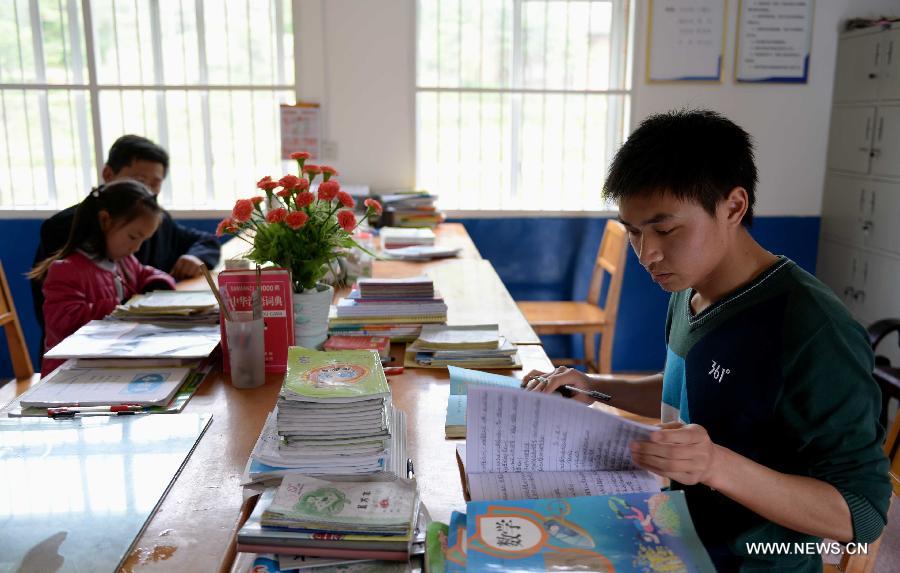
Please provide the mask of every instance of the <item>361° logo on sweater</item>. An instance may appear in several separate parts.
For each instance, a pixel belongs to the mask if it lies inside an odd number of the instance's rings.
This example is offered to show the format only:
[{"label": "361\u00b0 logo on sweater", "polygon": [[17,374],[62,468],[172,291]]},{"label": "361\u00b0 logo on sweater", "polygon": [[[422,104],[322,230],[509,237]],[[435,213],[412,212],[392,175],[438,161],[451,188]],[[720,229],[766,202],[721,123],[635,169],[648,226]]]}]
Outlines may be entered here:
[{"label": "361\u00b0 logo on sweater", "polygon": [[707,373],[710,375],[719,383],[723,382],[725,376],[731,373],[730,369],[726,368],[719,364],[714,360],[712,360],[711,370]]}]

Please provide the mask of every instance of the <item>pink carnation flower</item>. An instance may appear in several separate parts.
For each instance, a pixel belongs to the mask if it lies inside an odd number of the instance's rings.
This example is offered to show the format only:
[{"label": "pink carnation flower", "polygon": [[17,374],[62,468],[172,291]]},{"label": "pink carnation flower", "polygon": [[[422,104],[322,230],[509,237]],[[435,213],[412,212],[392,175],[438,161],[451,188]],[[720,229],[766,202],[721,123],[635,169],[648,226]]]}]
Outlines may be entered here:
[{"label": "pink carnation flower", "polygon": [[293,189],[298,186],[299,182],[301,179],[295,175],[289,174],[281,178],[277,183],[286,189]]},{"label": "pink carnation flower", "polygon": [[238,199],[232,211],[233,218],[237,221],[242,223],[248,221],[251,217],[253,209],[253,204],[251,200],[247,199]]},{"label": "pink carnation flower", "polygon": [[339,191],[337,194],[337,199],[344,207],[349,208],[353,208],[355,205],[355,200],[347,193],[343,191]]},{"label": "pink carnation flower", "polygon": [[300,192],[295,199],[298,208],[303,208],[309,206],[313,202],[314,198],[313,194],[309,192]]},{"label": "pink carnation flower", "polygon": [[308,220],[308,216],[305,212],[295,211],[288,214],[285,219],[285,223],[292,229],[296,230],[304,226]]},{"label": "pink carnation flower", "polygon": [[320,200],[331,201],[335,198],[340,190],[340,184],[336,181],[327,181],[320,184],[318,188],[318,196]]},{"label": "pink carnation flower", "polygon": [[215,232],[216,236],[222,236],[225,232],[231,233],[236,230],[234,222],[232,218],[228,217],[220,221]]},{"label": "pink carnation flower", "polygon": [[284,208],[277,208],[268,212],[266,218],[267,222],[272,223],[277,223],[285,220],[288,211]]},{"label": "pink carnation flower", "polygon": [[379,214],[382,213],[383,207],[378,201],[374,199],[369,198],[364,200],[364,205],[368,208],[374,209],[375,212]]},{"label": "pink carnation flower", "polygon": [[342,210],[337,213],[337,217],[339,224],[345,231],[350,232],[356,227],[356,218],[354,214],[350,211],[346,210]]}]

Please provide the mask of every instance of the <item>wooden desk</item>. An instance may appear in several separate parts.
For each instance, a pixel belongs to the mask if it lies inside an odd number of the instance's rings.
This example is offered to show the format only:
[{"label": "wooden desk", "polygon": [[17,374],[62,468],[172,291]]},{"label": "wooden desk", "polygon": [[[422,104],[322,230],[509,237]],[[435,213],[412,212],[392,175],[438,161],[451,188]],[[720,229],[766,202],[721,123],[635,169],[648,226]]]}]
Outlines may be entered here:
[{"label": "wooden desk", "polygon": [[[151,518],[124,564],[123,571],[226,571],[233,560],[235,535],[246,508],[240,483],[243,470],[266,417],[275,404],[283,376],[270,374],[264,387],[247,390],[233,389],[227,376],[218,371],[211,374],[185,408],[186,412],[213,413],[212,423]],[[390,378],[394,406],[407,413],[408,455],[413,459],[423,500],[433,518],[448,523],[451,511],[465,508],[455,457],[455,442],[443,439],[449,383],[446,370],[408,369],[404,374]],[[461,225],[444,225],[438,230],[440,242],[449,241],[463,248],[464,258],[424,263],[377,261],[374,270],[376,276],[414,276],[427,270],[451,305],[450,320],[455,323],[497,321],[512,340],[538,342],[506,290],[488,262],[481,259]],[[552,365],[541,347],[534,345],[520,347],[523,369],[512,374],[520,375],[533,369],[552,370]],[[205,283],[196,280],[180,283],[179,288],[205,288]],[[18,404],[18,398],[0,412],[0,416]],[[32,554],[35,563],[52,555]],[[402,348],[396,344],[393,350],[398,355]]]}]

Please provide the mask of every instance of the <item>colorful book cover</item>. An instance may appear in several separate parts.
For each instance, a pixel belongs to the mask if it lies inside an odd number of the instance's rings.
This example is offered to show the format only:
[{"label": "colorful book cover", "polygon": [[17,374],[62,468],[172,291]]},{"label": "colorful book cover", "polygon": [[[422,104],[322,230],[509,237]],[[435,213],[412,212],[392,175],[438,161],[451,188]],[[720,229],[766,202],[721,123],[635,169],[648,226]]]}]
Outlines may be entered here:
[{"label": "colorful book cover", "polygon": [[653,573],[657,572],[714,573],[715,569],[694,529],[682,490],[666,492],[540,500],[471,502],[467,504],[468,562],[475,571],[549,571],[580,570]]},{"label": "colorful book cover", "polygon": [[[294,323],[292,301],[292,288],[289,270],[280,268],[268,268],[261,271],[261,297],[263,309],[266,372],[284,373],[287,366],[287,349],[294,344]],[[256,275],[254,270],[224,270],[218,276],[218,286],[230,309],[237,311],[251,311],[251,295],[256,286]],[[224,318],[220,318],[221,340],[223,352],[223,371],[230,373],[230,366],[226,335],[224,329]]]},{"label": "colorful book cover", "polygon": [[459,367],[451,365],[447,367],[450,375],[450,392],[445,423],[445,438],[462,438],[466,437],[467,388],[469,384],[479,384],[515,388],[521,387],[521,381],[511,376],[506,376]]},{"label": "colorful book cover", "polygon": [[445,573],[446,567],[446,553],[448,548],[449,532],[449,528],[447,524],[435,521],[428,524],[426,531],[425,552],[425,573]]},{"label": "colorful book cover", "polygon": [[465,573],[467,565],[467,514],[454,511],[451,516],[451,521],[449,527],[445,566],[446,573]]},{"label": "colorful book cover", "polygon": [[283,397],[294,397],[308,401],[356,401],[389,396],[390,391],[378,353],[370,350],[318,351],[301,347],[291,347],[288,352],[288,367],[281,393]]}]

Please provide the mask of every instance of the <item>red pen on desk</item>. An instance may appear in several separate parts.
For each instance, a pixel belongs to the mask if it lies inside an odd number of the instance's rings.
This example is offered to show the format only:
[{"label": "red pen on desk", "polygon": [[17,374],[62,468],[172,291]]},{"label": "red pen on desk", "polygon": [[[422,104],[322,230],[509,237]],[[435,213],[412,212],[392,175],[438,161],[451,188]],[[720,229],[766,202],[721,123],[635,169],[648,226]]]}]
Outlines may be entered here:
[{"label": "red pen on desk", "polygon": [[107,412],[111,413],[140,411],[144,409],[142,405],[128,404],[126,405],[102,406],[73,406],[53,408],[47,408],[47,414],[49,418],[55,415],[71,414],[87,412]]}]

